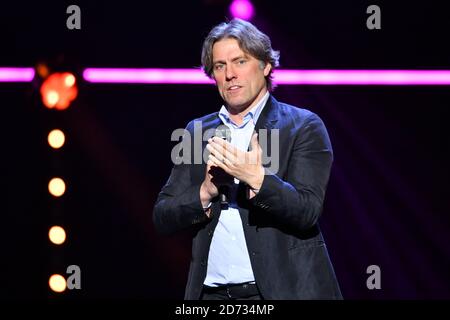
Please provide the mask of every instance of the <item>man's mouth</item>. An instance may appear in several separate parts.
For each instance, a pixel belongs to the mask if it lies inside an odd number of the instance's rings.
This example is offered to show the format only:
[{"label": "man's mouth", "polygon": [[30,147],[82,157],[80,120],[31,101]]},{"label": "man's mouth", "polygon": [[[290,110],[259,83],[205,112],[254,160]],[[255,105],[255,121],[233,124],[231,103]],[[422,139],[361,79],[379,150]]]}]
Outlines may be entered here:
[{"label": "man's mouth", "polygon": [[233,86],[231,86],[226,90],[231,91],[237,90],[241,88],[241,86],[235,85]]}]

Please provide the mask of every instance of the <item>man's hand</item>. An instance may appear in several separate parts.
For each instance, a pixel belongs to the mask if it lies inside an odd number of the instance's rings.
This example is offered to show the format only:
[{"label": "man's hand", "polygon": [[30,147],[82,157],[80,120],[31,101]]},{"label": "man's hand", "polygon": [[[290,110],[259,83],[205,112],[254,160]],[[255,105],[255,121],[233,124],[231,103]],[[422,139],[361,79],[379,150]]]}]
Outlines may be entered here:
[{"label": "man's hand", "polygon": [[208,163],[212,162],[213,165],[219,167],[228,174],[247,184],[252,189],[260,190],[260,189],[264,179],[264,168],[262,165],[262,149],[257,140],[257,135],[255,132],[251,139],[251,151],[247,152],[240,150],[224,140],[216,137],[209,139],[207,147],[210,153]]},{"label": "man's hand", "polygon": [[206,169],[205,178],[200,188],[200,199],[204,208],[210,203],[212,198],[216,197],[219,193],[219,187],[223,185],[228,185],[233,183],[233,177],[228,174],[224,172],[224,170],[214,165],[213,160],[208,160]]}]

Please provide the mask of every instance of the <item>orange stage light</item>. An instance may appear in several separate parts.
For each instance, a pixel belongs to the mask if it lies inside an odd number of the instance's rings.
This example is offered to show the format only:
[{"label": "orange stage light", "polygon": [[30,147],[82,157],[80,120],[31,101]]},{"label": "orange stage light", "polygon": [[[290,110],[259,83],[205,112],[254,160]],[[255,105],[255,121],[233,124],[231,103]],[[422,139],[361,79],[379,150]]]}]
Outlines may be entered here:
[{"label": "orange stage light", "polygon": [[43,83],[40,90],[43,102],[46,107],[51,109],[54,108],[58,110],[63,110],[69,107],[70,103],[77,97],[78,91],[76,84],[76,79],[74,75],[70,73],[66,72],[67,73],[55,73],[49,76]]}]

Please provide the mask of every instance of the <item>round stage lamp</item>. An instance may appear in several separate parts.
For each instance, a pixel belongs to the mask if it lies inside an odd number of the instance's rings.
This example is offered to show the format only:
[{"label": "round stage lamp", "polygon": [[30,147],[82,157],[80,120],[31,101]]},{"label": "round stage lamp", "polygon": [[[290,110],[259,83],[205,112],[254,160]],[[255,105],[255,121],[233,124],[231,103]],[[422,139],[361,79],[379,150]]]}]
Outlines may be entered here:
[{"label": "round stage lamp", "polygon": [[49,144],[52,148],[57,149],[61,148],[64,145],[65,141],[65,137],[64,133],[61,130],[57,129],[53,129],[49,134],[47,139]]},{"label": "round stage lamp", "polygon": [[239,18],[243,20],[247,20],[247,21],[251,20],[254,14],[254,8],[252,4],[249,0],[234,0],[231,4],[229,8],[230,12],[234,19],[235,18]]},{"label": "round stage lamp", "polygon": [[65,229],[59,226],[54,226],[50,228],[48,235],[51,242],[57,245],[60,245],[64,243],[66,239],[66,234]]},{"label": "round stage lamp", "polygon": [[43,103],[46,107],[51,109],[54,108],[58,110],[63,110],[69,107],[71,102],[77,97],[78,91],[76,84],[76,80],[75,76],[71,73],[66,72],[64,73],[54,73],[49,76],[42,84],[40,91],[42,98]]},{"label": "round stage lamp", "polygon": [[52,291],[59,293],[65,291],[67,285],[66,282],[65,278],[62,275],[58,274],[54,274],[50,276],[49,281],[49,286]]},{"label": "round stage lamp", "polygon": [[51,179],[48,185],[48,189],[50,193],[51,194],[56,197],[60,197],[61,196],[65,193],[66,187],[65,183],[62,178],[56,177]]}]

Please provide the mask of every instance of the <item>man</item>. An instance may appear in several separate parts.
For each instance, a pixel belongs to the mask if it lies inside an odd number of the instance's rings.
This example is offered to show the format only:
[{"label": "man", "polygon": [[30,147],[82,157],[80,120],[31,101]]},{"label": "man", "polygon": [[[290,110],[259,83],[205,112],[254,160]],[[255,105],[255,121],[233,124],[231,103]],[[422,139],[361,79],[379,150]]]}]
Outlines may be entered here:
[{"label": "man", "polygon": [[[205,73],[215,80],[219,92],[225,103],[219,111],[190,122],[187,126],[183,145],[196,153],[188,139],[225,125],[232,137],[230,142],[217,137],[211,138],[201,146],[209,152],[207,163],[196,164],[188,161],[175,165],[169,178],[159,195],[154,208],[154,222],[157,229],[164,234],[190,228],[193,236],[192,257],[185,295],[185,299],[341,299],[341,294],[325,244],[317,223],[321,213],[332,162],[332,149],[325,126],[318,116],[309,111],[278,102],[269,92],[272,88],[271,75],[274,67],[278,66],[279,53],[271,48],[270,39],[249,22],[235,19],[214,27],[203,43],[202,62]],[[279,163],[269,168],[263,161],[263,154],[269,154],[269,150],[280,158],[271,160]],[[257,132],[267,131],[269,144],[259,144]]]}]

